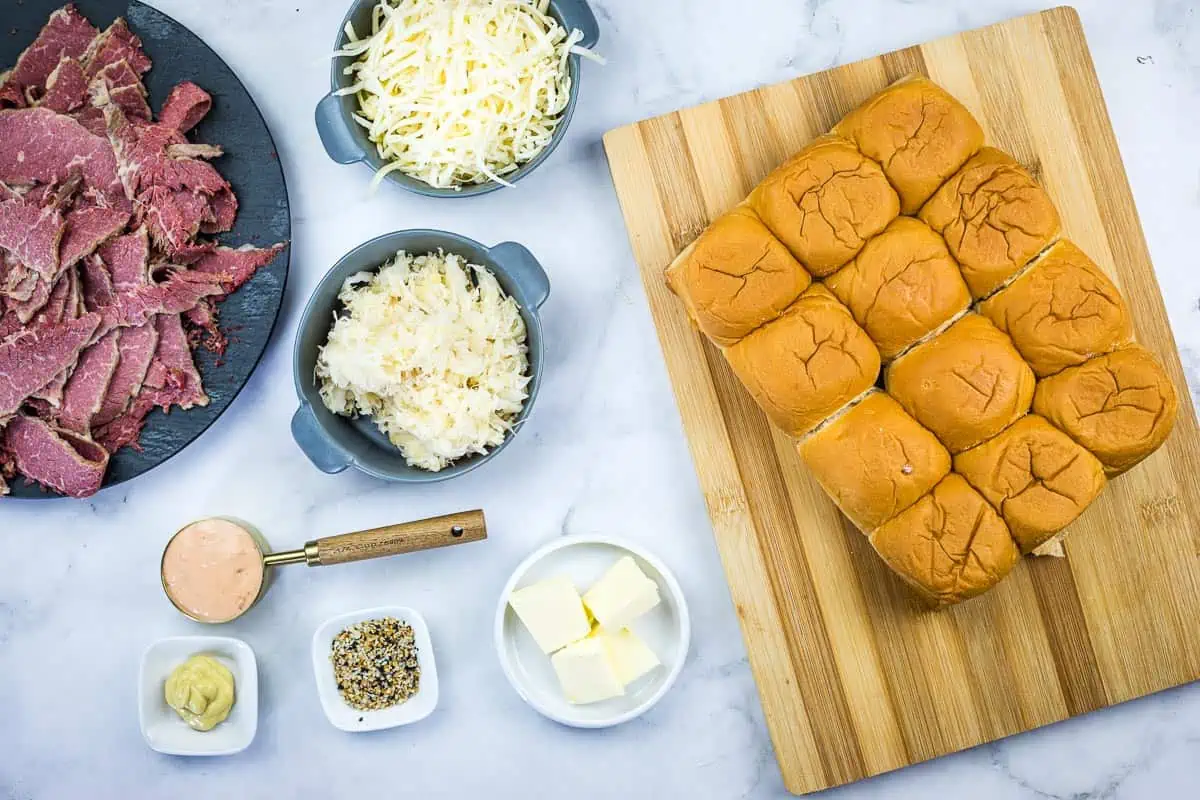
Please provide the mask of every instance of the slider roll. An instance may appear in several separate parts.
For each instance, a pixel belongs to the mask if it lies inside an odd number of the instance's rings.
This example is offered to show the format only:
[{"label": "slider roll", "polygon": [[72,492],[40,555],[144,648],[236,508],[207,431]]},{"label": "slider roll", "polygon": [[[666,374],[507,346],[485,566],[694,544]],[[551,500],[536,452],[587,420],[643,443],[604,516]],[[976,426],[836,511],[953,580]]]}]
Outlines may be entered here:
[{"label": "slider roll", "polygon": [[1142,347],[1134,345],[1093,359],[1040,381],[1034,398],[1033,409],[1096,456],[1110,476],[1124,472],[1153,452],[1165,441],[1174,424],[1178,406],[1177,394],[1169,377],[1157,359]]},{"label": "slider roll", "polygon": [[884,229],[899,212],[899,199],[879,165],[866,157],[849,140],[826,135],[813,142],[768,175],[751,193],[749,203],[766,225],[787,247],[813,276],[829,275],[851,260],[868,240]]},{"label": "slider roll", "polygon": [[1102,490],[1106,482],[1102,465],[1093,455],[1041,417],[1031,414],[1022,418],[993,439],[954,457],[954,468],[998,510],[1023,553],[1029,553],[1048,541],[1077,518]]},{"label": "slider roll", "polygon": [[830,416],[867,391],[876,381],[881,366],[878,350],[844,307],[824,287],[817,284],[809,289],[777,319],[760,328],[725,350],[725,356],[733,371],[774,424],[790,435],[799,436],[806,434]]},{"label": "slider roll", "polygon": [[1011,278],[1035,256],[1058,237],[1060,226],[1059,215],[1046,192],[1012,156],[986,146],[974,156],[930,198],[920,211],[919,217],[944,237],[951,253],[959,263],[966,283],[976,299],[986,298]]},{"label": "slider roll", "polygon": [[811,283],[811,277],[778,239],[768,231],[754,212],[747,206],[738,206],[713,222],[701,235],[666,271],[667,285],[683,302],[691,319],[702,332],[718,344],[730,345],[781,314]]},{"label": "slider roll", "polygon": [[950,455],[933,434],[908,415],[898,403],[885,393],[873,391],[861,401],[822,427],[798,446],[801,456],[820,484],[847,517],[861,530],[868,533],[918,500],[948,474],[951,464]]},{"label": "slider roll", "polygon": [[833,129],[833,133],[853,140],[864,154],[883,165],[887,177],[899,194],[901,214],[913,215],[944,181],[956,172],[983,145],[983,132],[978,122],[964,106],[942,88],[923,76],[912,75],[895,82],[852,111]]},{"label": "slider roll", "polygon": [[1133,335],[1126,303],[1112,282],[1086,254],[1070,241],[1060,240],[1043,253],[1025,273],[979,306],[980,312],[1011,337],[1017,349],[1040,378],[1051,375],[1128,343]]},{"label": "slider roll", "polygon": [[969,307],[971,296],[955,262],[941,237],[924,223],[911,217],[898,217],[880,234],[865,245],[854,260],[826,280],[825,284],[850,310],[855,319],[873,339],[885,360],[891,359]]},{"label": "slider roll", "polygon": [[920,423],[931,430],[952,453],[961,452],[993,437],[1029,410],[1035,386],[1035,377],[1030,367],[1018,354],[1009,338],[986,319],[976,314],[968,314],[942,333],[914,348],[889,365],[886,375],[886,390]]}]

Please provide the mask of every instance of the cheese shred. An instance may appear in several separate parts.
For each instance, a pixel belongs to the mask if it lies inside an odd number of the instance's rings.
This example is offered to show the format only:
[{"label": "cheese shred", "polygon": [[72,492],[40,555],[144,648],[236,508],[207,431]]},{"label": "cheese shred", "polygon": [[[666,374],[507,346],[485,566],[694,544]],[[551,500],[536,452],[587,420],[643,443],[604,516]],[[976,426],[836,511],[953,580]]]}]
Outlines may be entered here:
[{"label": "cheese shred", "polygon": [[528,397],[529,367],[525,325],[516,302],[503,291],[489,270],[442,251],[417,256],[401,251],[377,272],[359,272],[346,280],[339,295],[345,311],[336,314],[326,343],[319,351],[315,372],[324,404],[335,414],[346,416],[368,415],[413,466],[437,472],[467,454],[484,453],[503,442]]},{"label": "cheese shred", "polygon": [[442,189],[493,181],[509,185],[503,178],[540,153],[550,142],[568,104],[571,88],[567,59],[574,53],[602,62],[601,58],[578,44],[583,35],[577,30],[567,32],[548,12],[548,0],[382,0],[373,9],[370,35],[360,39],[349,22],[345,29],[347,44],[334,55],[357,58],[343,70],[355,80],[337,94],[356,94],[360,108],[353,119],[364,128],[386,165],[376,172],[373,186],[394,170]]}]

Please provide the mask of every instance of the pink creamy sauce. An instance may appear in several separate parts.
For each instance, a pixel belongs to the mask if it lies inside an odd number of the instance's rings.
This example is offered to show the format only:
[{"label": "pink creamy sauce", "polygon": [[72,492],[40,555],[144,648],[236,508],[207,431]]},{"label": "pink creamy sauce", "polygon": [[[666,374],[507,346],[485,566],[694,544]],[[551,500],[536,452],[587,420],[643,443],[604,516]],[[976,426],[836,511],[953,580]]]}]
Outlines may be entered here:
[{"label": "pink creamy sauce", "polygon": [[261,590],[265,571],[260,551],[252,534],[241,526],[228,520],[215,518],[195,522],[181,530],[170,542],[163,557],[162,574],[167,593],[176,604],[189,615],[206,622],[225,622],[237,617],[251,606]]}]

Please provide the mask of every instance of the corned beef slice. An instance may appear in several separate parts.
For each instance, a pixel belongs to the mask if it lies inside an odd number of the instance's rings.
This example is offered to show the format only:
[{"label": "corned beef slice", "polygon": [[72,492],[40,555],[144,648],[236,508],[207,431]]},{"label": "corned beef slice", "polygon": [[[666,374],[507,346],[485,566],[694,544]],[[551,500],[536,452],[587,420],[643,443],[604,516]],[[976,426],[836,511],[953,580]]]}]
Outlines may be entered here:
[{"label": "corned beef slice", "polygon": [[118,293],[143,287],[150,283],[149,264],[149,242],[144,228],[138,228],[132,232],[115,238],[99,249],[98,253],[107,269],[113,290]]},{"label": "corned beef slice", "polygon": [[81,172],[85,187],[85,193],[94,204],[126,210],[132,208],[118,175],[116,156],[108,141],[89,132],[74,119],[44,108],[0,110],[0,159],[0,181],[10,184],[58,184],[68,179],[77,170]]},{"label": "corned beef slice", "polygon": [[29,324],[33,319],[48,303],[52,290],[51,285],[33,273],[35,278],[33,288],[26,300],[15,300],[16,294],[10,296],[14,301],[10,307],[23,324]]},{"label": "corned beef slice", "polygon": [[148,228],[156,246],[173,256],[177,253],[186,252],[190,242],[201,230],[206,218],[211,216],[209,199],[202,195],[188,190],[173,190],[157,185],[144,191],[138,197],[139,212]]},{"label": "corned beef slice", "polygon": [[91,206],[93,207],[77,207],[68,212],[65,219],[66,226],[60,246],[59,252],[61,265],[65,268],[75,264],[88,256],[100,246],[123,230],[130,219],[130,215],[127,211]]},{"label": "corned beef slice", "polygon": [[81,65],[74,57],[64,57],[46,81],[46,92],[38,106],[65,114],[82,108],[88,102],[88,79]]},{"label": "corned beef slice", "polygon": [[67,310],[70,303],[71,293],[70,276],[64,272],[56,281],[47,298],[45,303],[31,318],[32,327],[40,327],[59,324],[66,319],[73,319],[78,315],[67,316]]},{"label": "corned beef slice", "polygon": [[89,78],[94,77],[110,65],[125,61],[139,76],[149,70],[152,64],[142,49],[140,40],[128,27],[124,18],[117,18],[110,26],[92,40],[82,58]]},{"label": "corned beef slice", "polygon": [[97,492],[102,483],[110,455],[105,449],[89,438],[67,431],[57,429],[42,419],[21,414],[13,417],[5,428],[3,436],[3,447],[11,456],[18,471],[33,481],[72,497],[86,497]]},{"label": "corned beef slice", "polygon": [[0,418],[16,413],[24,401],[45,386],[77,358],[99,324],[101,318],[96,314],[89,314],[79,319],[43,328],[25,330],[0,345]]},{"label": "corned beef slice", "polygon": [[118,345],[121,331],[112,331],[82,353],[76,367],[66,384],[57,421],[60,427],[89,436],[93,418],[99,411],[119,362],[120,355]]},{"label": "corned beef slice", "polygon": [[186,81],[174,87],[161,108],[159,116],[159,124],[172,127],[182,133],[186,132],[196,125],[211,109],[212,99],[208,92],[190,81]]},{"label": "corned beef slice", "polygon": [[111,102],[120,108],[131,119],[147,123],[152,120],[152,113],[146,100],[146,91],[138,75],[124,59],[104,68],[92,80],[88,96],[93,106],[102,106],[107,102]]},{"label": "corned beef slice", "polygon": [[220,286],[204,276],[191,274],[187,272],[175,272],[167,281],[118,293],[115,302],[101,310],[102,322],[97,331],[97,335],[103,335],[115,327],[138,327],[157,314],[179,315],[193,308],[201,298],[221,294]]},{"label": "corned beef slice", "polygon": [[65,218],[55,202],[40,207],[28,196],[6,200],[0,203],[0,246],[9,251],[16,260],[37,271],[45,280],[52,280],[59,270],[59,248],[65,227]]},{"label": "corned beef slice", "polygon": [[152,322],[139,327],[119,330],[120,339],[119,343],[120,357],[116,370],[108,387],[100,408],[92,420],[93,428],[106,425],[125,413],[133,399],[140,391],[157,348],[159,336],[156,325]]},{"label": "corned beef slice", "polygon": [[19,57],[15,65],[0,86],[0,107],[9,106],[24,107],[44,89],[47,79],[64,57],[80,58],[99,33],[77,10],[73,4],[69,4],[53,13],[33,43]]},{"label": "corned beef slice", "polygon": [[97,254],[92,254],[83,260],[81,274],[84,303],[86,311],[95,311],[114,302],[114,290],[110,273],[102,258]]},{"label": "corned beef slice", "polygon": [[253,276],[258,269],[270,263],[283,250],[284,244],[277,244],[267,248],[256,248],[247,244],[237,248],[220,246],[198,260],[189,268],[194,272],[210,275],[220,282],[223,290],[227,294],[234,292]]},{"label": "corned beef slice", "polygon": [[165,411],[174,404],[185,410],[194,407],[208,405],[209,399],[202,387],[201,377],[196,368],[191,350],[179,316],[163,314],[156,318],[155,325],[159,335],[158,347],[145,380],[143,391],[150,389],[155,403]]}]

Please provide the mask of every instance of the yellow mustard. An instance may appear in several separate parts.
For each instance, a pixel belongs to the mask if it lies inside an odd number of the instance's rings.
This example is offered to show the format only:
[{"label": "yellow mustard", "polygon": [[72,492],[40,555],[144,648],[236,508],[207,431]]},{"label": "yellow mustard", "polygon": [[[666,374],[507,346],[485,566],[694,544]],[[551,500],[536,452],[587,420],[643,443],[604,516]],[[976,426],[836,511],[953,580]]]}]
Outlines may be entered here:
[{"label": "yellow mustard", "polygon": [[174,670],[165,682],[165,700],[191,728],[200,731],[209,731],[227,718],[235,701],[234,678],[230,670],[213,657],[206,655],[194,655]]}]

